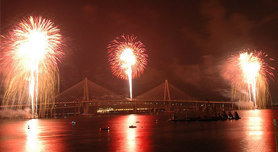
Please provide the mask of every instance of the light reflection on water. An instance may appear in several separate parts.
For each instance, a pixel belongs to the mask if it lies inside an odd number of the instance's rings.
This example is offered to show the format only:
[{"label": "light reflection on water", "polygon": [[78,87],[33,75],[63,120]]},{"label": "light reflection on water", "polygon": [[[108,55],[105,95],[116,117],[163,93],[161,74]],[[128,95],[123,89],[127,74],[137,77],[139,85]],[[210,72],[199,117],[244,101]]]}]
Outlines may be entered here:
[{"label": "light reflection on water", "polygon": [[240,141],[245,144],[242,144],[244,151],[273,151],[268,149],[270,148],[268,147],[274,146],[274,137],[275,133],[270,130],[274,130],[274,126],[270,123],[272,123],[271,115],[270,111],[262,110],[250,110],[249,113],[248,117],[246,117],[246,129],[245,127],[246,133],[245,138],[244,138]]},{"label": "light reflection on water", "polygon": [[[150,136],[150,131],[145,129],[148,125],[148,124],[153,123],[151,117],[150,117],[146,115],[140,115],[130,114],[132,115],[127,115],[115,117],[114,116],[113,121],[118,122],[117,124],[112,126],[111,132],[112,136],[116,136],[117,143],[116,141],[112,142],[111,146],[108,151],[126,152],[127,151],[142,151],[146,152],[150,151],[150,146],[149,148],[150,142],[149,138]],[[135,128],[130,128],[128,127],[132,125],[137,127]]]},{"label": "light reflection on water", "polygon": [[26,130],[27,140],[26,147],[26,151],[39,151],[43,149],[39,143],[38,135],[39,131],[38,126],[39,128],[37,119],[32,119],[28,121],[27,120],[27,125],[25,126],[28,126]]},{"label": "light reflection on water", "polygon": [[[136,142],[135,137],[137,133],[136,130],[137,132],[136,128],[128,128],[126,132],[126,134],[128,146],[126,149],[128,149],[128,151],[135,151],[137,149],[136,146]],[[133,125],[134,125],[135,120],[135,116],[133,115],[129,115],[129,118],[128,116],[126,120],[126,124]]]},{"label": "light reflection on water", "polygon": [[262,129],[262,118],[258,117],[250,117],[247,122],[248,126],[249,124],[248,129],[251,130],[247,133],[251,136],[253,137],[251,138],[261,139],[262,137],[263,132]]},{"label": "light reflection on water", "polygon": [[[88,117],[84,116],[72,117],[57,119],[43,119],[21,120],[0,120],[0,151],[18,152],[19,151],[112,151],[116,151],[120,152],[131,151],[141,151],[145,152],[154,151],[275,151],[274,134],[274,129],[272,119],[272,112],[269,110],[247,110],[238,112],[242,119],[229,121],[207,122],[192,122],[188,123],[182,122],[170,123],[166,121],[171,117],[171,113],[167,113],[155,115],[140,115],[136,114],[118,115],[104,115]],[[110,127],[110,131],[100,131],[98,127]],[[136,125],[138,128],[129,128],[130,125]],[[72,120],[76,121],[76,125],[71,125]],[[275,111],[276,120],[278,115],[278,111]]]}]

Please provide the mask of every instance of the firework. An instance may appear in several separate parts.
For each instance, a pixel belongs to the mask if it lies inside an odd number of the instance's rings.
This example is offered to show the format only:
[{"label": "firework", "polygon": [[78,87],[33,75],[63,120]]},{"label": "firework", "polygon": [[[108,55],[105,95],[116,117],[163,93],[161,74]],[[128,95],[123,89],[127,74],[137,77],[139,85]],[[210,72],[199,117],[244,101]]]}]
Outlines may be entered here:
[{"label": "firework", "polygon": [[129,80],[130,92],[130,97],[132,100],[132,79],[140,76],[141,72],[142,74],[147,64],[147,54],[145,54],[145,49],[143,43],[139,41],[136,41],[136,37],[127,35],[127,36],[122,35],[124,36],[118,37],[112,41],[111,42],[108,46],[108,59],[110,63],[112,73],[119,78],[126,79],[124,80]]},{"label": "firework", "polygon": [[2,52],[2,66],[5,70],[4,71],[6,87],[4,97],[3,104],[8,105],[18,105],[19,109],[23,105],[30,105],[31,107],[33,116],[38,114],[38,106],[40,106],[40,111],[42,115],[45,111],[46,107],[50,102],[50,98],[53,98],[53,95],[57,93],[58,89],[58,79],[59,77],[57,64],[64,54],[60,48],[62,44],[61,39],[60,31],[50,20],[39,17],[31,17],[24,19],[15,26],[16,27],[3,38]]},{"label": "firework", "polygon": [[[274,76],[273,72],[274,68],[268,65],[265,60],[268,56],[267,54],[261,51],[258,52],[256,51],[243,50],[240,54],[231,58],[227,67],[225,70],[224,76],[231,81],[232,87],[232,100],[246,101],[250,102],[254,102],[254,106],[256,107],[258,106],[263,108],[266,107],[270,99],[270,95],[268,87],[269,79],[273,80]],[[270,58],[269,60],[274,60]]]}]

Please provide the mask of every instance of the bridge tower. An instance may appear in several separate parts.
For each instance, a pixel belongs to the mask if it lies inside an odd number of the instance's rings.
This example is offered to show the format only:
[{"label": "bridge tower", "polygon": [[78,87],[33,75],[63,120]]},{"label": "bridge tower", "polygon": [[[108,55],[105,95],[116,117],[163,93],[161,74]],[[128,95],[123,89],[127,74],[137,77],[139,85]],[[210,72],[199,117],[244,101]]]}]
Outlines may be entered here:
[{"label": "bridge tower", "polygon": [[[165,80],[164,93],[164,102],[166,107],[166,111],[168,111],[168,113],[171,109],[171,100],[170,93],[169,89],[168,80]],[[168,101],[168,106],[166,105],[166,101]]]},{"label": "bridge tower", "polygon": [[86,76],[84,82],[84,86],[83,101],[83,108],[84,114],[88,114],[89,110],[89,105],[88,101],[90,101],[89,98],[88,82],[88,80]]}]

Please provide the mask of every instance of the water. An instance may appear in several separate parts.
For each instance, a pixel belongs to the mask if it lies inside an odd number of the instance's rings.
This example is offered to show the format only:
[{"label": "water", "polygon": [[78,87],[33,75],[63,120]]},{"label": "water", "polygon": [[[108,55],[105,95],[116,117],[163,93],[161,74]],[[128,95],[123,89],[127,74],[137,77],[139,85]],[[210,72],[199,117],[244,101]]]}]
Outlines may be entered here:
[{"label": "water", "polygon": [[[269,110],[245,110],[238,112],[242,119],[238,120],[210,122],[166,122],[172,115],[169,113],[165,113],[144,115],[140,114],[112,115],[81,116],[53,119],[32,119],[10,120],[0,120],[0,152],[47,151],[67,152],[74,151],[91,151],[128,152],[173,151],[183,151],[226,152],[267,152],[275,152],[275,141],[273,120],[273,116],[277,119],[278,110],[273,111]],[[109,131],[104,130],[100,131],[100,127],[106,128],[110,127]],[[129,128],[128,125],[136,125],[138,128]],[[77,123],[74,125],[70,124],[73,120]]]}]

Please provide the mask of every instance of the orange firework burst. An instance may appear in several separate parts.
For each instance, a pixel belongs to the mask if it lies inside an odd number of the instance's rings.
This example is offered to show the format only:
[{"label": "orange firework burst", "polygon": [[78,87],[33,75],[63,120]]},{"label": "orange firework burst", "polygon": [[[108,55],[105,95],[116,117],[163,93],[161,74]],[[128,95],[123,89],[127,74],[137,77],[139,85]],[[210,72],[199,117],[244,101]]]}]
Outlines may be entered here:
[{"label": "orange firework burst", "polygon": [[[273,80],[274,76],[273,72],[274,68],[268,65],[264,60],[268,55],[260,50],[259,52],[255,51],[251,52],[247,50],[243,50],[239,55],[240,56],[233,57],[230,61],[228,68],[226,68],[225,77],[231,81],[233,88],[232,92],[233,100],[242,100],[246,101],[253,102],[255,107],[258,106],[262,108],[266,107],[270,98],[270,95],[268,87],[269,78]],[[273,60],[272,58],[268,60]]]},{"label": "orange firework burst", "polygon": [[31,105],[32,109],[32,114],[36,116],[39,104],[40,110],[43,114],[45,105],[49,103],[50,98],[58,91],[58,72],[57,61],[58,63],[64,54],[60,48],[62,44],[61,39],[60,31],[50,20],[39,17],[32,17],[24,19],[18,24],[15,27],[4,39],[2,57],[2,67],[5,68],[5,83],[7,83],[3,103],[7,105]]},{"label": "orange firework burst", "polygon": [[147,54],[145,54],[145,49],[143,43],[139,41],[136,41],[136,37],[127,35],[126,38],[123,34],[121,37],[118,37],[114,40],[108,45],[108,56],[111,67],[112,74],[120,78],[128,80],[129,80],[130,88],[130,98],[132,98],[132,85],[131,81],[132,79],[140,76],[140,73],[144,73],[143,72],[147,63]]}]

